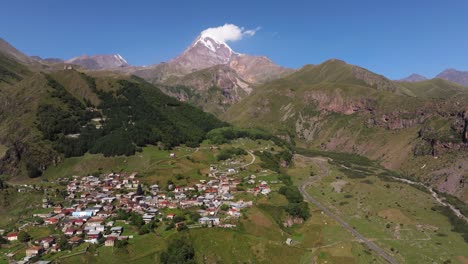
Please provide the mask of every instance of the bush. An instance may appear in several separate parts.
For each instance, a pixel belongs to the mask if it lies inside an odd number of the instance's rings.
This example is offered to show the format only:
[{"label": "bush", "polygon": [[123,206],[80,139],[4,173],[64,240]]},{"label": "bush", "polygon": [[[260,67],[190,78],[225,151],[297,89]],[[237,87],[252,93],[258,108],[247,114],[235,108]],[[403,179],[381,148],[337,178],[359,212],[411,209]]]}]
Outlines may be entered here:
[{"label": "bush", "polygon": [[[294,217],[299,217],[305,220],[310,217],[309,207],[308,203],[304,202],[302,195],[298,189],[292,185],[281,186],[278,192],[286,197],[289,203],[285,207],[285,211],[290,215]],[[290,177],[287,175],[283,175],[284,178],[290,180]]]},{"label": "bush", "polygon": [[114,246],[117,248],[122,248],[128,245],[128,241],[126,240],[116,240]]},{"label": "bush", "polygon": [[39,170],[38,166],[33,164],[34,163],[28,162],[26,164],[26,168],[28,175],[29,178],[36,178],[42,175],[42,171],[40,170]]},{"label": "bush", "polygon": [[308,203],[304,202],[299,202],[301,203],[291,203],[286,206],[286,212],[292,216],[297,217],[299,217],[305,220],[309,218],[310,217],[309,206],[308,208]]},{"label": "bush", "polygon": [[128,220],[129,220],[131,224],[135,226],[140,227],[144,225],[144,221],[142,216],[140,214],[136,213],[131,213],[131,215]]},{"label": "bush", "polygon": [[283,186],[279,189],[279,193],[285,196],[290,203],[298,203],[303,201],[303,199],[302,195],[299,191],[295,186]]},{"label": "bush", "polygon": [[291,177],[288,175],[283,174],[279,174],[278,177],[278,178],[281,182],[287,186],[291,186],[293,183]]},{"label": "bush", "polygon": [[161,263],[166,264],[192,264],[196,263],[194,258],[195,256],[195,251],[192,245],[188,243],[188,239],[179,238],[170,242],[167,250],[161,254]]},{"label": "bush", "polygon": [[31,239],[30,235],[26,232],[24,231],[20,231],[18,234],[18,240],[21,242],[27,242]]}]

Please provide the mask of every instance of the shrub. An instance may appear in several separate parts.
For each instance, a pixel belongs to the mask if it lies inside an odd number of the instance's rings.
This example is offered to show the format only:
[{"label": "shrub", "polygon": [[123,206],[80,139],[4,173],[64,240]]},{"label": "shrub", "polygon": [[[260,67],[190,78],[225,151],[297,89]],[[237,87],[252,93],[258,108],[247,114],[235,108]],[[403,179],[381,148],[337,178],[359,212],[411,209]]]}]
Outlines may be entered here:
[{"label": "shrub", "polygon": [[161,263],[166,264],[171,264],[175,263],[180,264],[190,264],[195,263],[195,251],[192,245],[188,243],[188,239],[179,238],[170,242],[167,250],[161,254]]},{"label": "shrub", "polygon": [[293,216],[302,218],[306,220],[307,219],[310,217],[309,206],[308,208],[308,203],[304,202],[299,202],[301,203],[291,203],[286,206],[286,212]]},{"label": "shrub", "polygon": [[220,161],[230,159],[234,157],[234,156],[247,155],[247,153],[244,149],[240,148],[228,148],[226,149],[222,149],[219,154],[218,153],[217,160]]},{"label": "shrub", "polygon": [[26,232],[24,231],[20,231],[18,234],[18,240],[21,242],[27,242],[31,239],[30,235]]}]

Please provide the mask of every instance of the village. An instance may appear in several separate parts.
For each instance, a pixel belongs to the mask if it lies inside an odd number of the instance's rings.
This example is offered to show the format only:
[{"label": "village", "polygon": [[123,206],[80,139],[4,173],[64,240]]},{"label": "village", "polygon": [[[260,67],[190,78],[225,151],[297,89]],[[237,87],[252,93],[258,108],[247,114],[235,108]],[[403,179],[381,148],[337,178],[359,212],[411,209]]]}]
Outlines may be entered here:
[{"label": "village", "polygon": [[[236,199],[236,194],[240,192],[248,194],[252,197],[263,195],[267,196],[271,191],[268,181],[257,180],[254,174],[239,177],[239,172],[255,161],[255,156],[250,153],[254,160],[249,164],[241,164],[230,168],[218,169],[216,165],[210,165],[206,179],[202,179],[193,185],[179,186],[170,181],[163,188],[157,184],[148,185],[141,182],[137,172],[129,173],[111,173],[99,175],[75,176],[68,178],[58,178],[55,183],[64,186],[63,201],[52,201],[46,191],[42,202],[42,209],[50,209],[43,213],[36,213],[31,216],[38,221],[28,228],[52,227],[56,232],[46,237],[28,241],[25,251],[25,258],[15,263],[49,263],[46,261],[36,262],[40,256],[72,249],[83,244],[110,247],[121,247],[126,245],[134,236],[124,232],[129,225],[138,226],[140,235],[147,233],[159,225],[163,225],[167,229],[182,230],[188,228],[234,228],[243,211],[252,206],[254,201],[243,199]],[[23,231],[19,229],[3,234],[5,239],[12,242],[19,241],[25,242]],[[174,158],[175,154],[171,153],[169,158]]]}]

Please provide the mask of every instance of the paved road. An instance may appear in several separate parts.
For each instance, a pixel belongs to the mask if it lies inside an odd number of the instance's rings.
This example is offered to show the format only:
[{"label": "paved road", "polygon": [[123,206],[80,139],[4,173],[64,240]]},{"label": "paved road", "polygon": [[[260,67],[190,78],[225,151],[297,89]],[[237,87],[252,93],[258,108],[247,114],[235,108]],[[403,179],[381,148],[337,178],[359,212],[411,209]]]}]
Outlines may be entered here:
[{"label": "paved road", "polygon": [[[366,238],[350,226],[350,225],[324,206],[317,200],[310,196],[306,191],[306,187],[311,184],[315,179],[316,175],[315,177],[310,177],[301,184],[299,188],[300,191],[306,200],[312,203],[347,230],[361,242],[365,244],[366,246],[384,259],[389,263],[394,264],[399,264],[393,257],[389,255],[382,249],[374,243]],[[328,175],[329,171],[322,163],[318,163],[320,167],[322,176]]]}]

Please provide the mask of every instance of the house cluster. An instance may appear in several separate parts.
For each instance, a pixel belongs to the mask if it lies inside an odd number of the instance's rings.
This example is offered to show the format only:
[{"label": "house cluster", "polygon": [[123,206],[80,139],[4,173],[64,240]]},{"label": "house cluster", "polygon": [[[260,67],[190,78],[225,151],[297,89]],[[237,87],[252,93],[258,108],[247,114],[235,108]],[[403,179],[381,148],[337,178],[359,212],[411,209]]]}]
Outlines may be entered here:
[{"label": "house cluster", "polygon": [[[234,196],[240,181],[228,173],[220,173],[212,171],[210,179],[202,180],[195,184],[187,186],[168,185],[167,190],[161,190],[159,185],[155,184],[148,187],[146,194],[138,193],[137,189],[140,183],[137,177],[137,173],[128,174],[119,174],[113,173],[105,176],[97,177],[92,176],[76,177],[67,184],[68,199],[75,203],[72,207],[61,209],[66,213],[70,214],[74,221],[83,221],[88,226],[96,226],[89,223],[97,217],[103,221],[117,210],[122,209],[128,211],[136,212],[141,214],[145,223],[157,219],[172,219],[174,214],[164,214],[165,209],[172,209],[179,208],[184,209],[197,208],[197,212],[203,217],[199,219],[199,224],[211,226],[217,226],[222,224],[221,218],[237,218],[241,215],[240,211],[244,208],[251,206],[253,202],[239,201],[234,201]],[[223,204],[227,205],[229,209],[220,218],[220,209]],[[268,188],[265,182],[259,186],[260,193],[267,194],[264,190]],[[47,223],[51,221],[58,222],[57,215],[46,219]],[[94,230],[83,230],[86,231],[101,231],[102,227]]]},{"label": "house cluster", "polygon": [[248,190],[255,195],[261,194],[266,195],[268,195],[271,191],[271,189],[266,181],[256,181],[256,176],[254,175],[252,175],[246,178],[248,184],[254,185],[256,186]]},{"label": "house cluster", "polygon": [[[145,186],[144,192],[136,173],[129,174],[123,173],[113,173],[97,177],[93,176],[74,176],[66,182],[66,197],[63,204],[70,205],[65,207],[60,203],[54,203],[45,198],[43,202],[43,208],[53,208],[51,212],[32,215],[43,219],[45,225],[52,225],[63,234],[60,239],[66,238],[66,243],[73,247],[85,242],[92,243],[102,243],[106,246],[114,246],[116,241],[131,239],[132,237],[123,235],[124,229],[120,221],[112,221],[118,210],[140,213],[145,224],[157,219],[161,221],[175,219],[175,215],[169,209],[193,209],[201,216],[196,224],[188,227],[221,227],[226,228],[235,227],[235,220],[241,216],[241,210],[252,206],[252,201],[235,200],[235,195],[241,180],[235,178],[236,170],[230,169],[225,172],[220,172],[212,165],[210,169],[209,178],[188,186],[178,186],[170,183],[163,191],[158,185]],[[45,253],[60,251],[64,241],[57,242],[58,234],[33,241],[26,250],[26,257],[38,256]],[[266,181],[256,181],[254,174],[247,179],[249,184],[255,186],[247,191],[256,195],[260,194],[268,195],[271,190]],[[8,240],[13,241],[18,239],[18,233],[11,233],[6,236]]]}]

